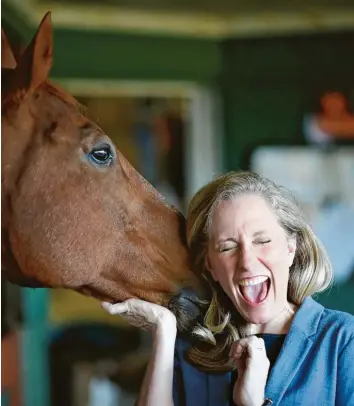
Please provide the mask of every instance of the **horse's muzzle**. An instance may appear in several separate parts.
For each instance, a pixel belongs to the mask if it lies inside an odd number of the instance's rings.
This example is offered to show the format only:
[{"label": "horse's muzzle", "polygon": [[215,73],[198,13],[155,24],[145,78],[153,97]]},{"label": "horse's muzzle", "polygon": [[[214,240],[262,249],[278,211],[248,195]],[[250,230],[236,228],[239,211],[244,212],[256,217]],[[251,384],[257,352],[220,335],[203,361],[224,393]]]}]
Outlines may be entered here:
[{"label": "horse's muzzle", "polygon": [[174,296],[170,299],[169,308],[175,315],[178,323],[178,327],[180,331],[187,331],[192,329],[197,323],[201,321],[202,315],[202,302],[200,298],[195,291],[188,289],[182,289],[178,295]]}]

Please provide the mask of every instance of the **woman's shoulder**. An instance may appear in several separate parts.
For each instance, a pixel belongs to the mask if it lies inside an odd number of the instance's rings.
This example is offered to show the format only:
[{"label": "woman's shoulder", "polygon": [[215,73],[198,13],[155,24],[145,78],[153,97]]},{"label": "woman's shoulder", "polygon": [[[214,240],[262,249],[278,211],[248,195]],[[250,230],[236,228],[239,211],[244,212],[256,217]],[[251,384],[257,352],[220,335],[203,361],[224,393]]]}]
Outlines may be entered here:
[{"label": "woman's shoulder", "polygon": [[312,297],[307,297],[303,302],[298,311],[299,319],[300,323],[306,325],[307,329],[311,331],[316,330],[316,326],[327,329],[332,328],[338,330],[345,330],[354,335],[354,316],[346,312],[332,309],[325,307]]}]

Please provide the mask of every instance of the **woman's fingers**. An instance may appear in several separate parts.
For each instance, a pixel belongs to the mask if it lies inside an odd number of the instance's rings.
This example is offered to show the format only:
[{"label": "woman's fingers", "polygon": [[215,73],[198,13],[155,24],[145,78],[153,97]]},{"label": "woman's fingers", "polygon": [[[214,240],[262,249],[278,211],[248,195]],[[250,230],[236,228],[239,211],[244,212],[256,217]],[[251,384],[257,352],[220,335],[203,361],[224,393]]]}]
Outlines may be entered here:
[{"label": "woman's fingers", "polygon": [[266,351],[265,347],[264,340],[255,336],[245,338],[241,339],[234,343],[233,343],[230,351],[229,356],[234,359],[247,358],[256,359],[260,357],[266,356]]},{"label": "woman's fingers", "polygon": [[250,340],[247,347],[247,351],[250,359],[259,359],[261,355],[261,357],[266,357],[266,351],[264,341],[262,338],[260,338],[253,336],[255,338]]},{"label": "woman's fingers", "polygon": [[105,302],[101,302],[101,304],[102,308],[106,310],[109,314],[114,315],[123,313],[127,311],[128,309],[128,303],[126,302],[112,304],[112,303]]},{"label": "woman's fingers", "polygon": [[103,302],[100,304],[106,311],[112,315],[119,315],[122,317],[132,325],[145,330],[150,330],[163,324],[174,326],[176,325],[176,318],[169,310],[159,305],[135,298],[130,298],[123,302],[114,304]]},{"label": "woman's fingers", "polygon": [[113,304],[111,303],[105,302],[101,302],[101,306],[109,313],[113,315],[117,314],[136,312],[140,313],[142,311],[140,310],[145,310],[147,308],[152,307],[155,305],[154,304],[135,298],[131,298],[129,299],[128,299],[123,302]]},{"label": "woman's fingers", "polygon": [[261,398],[262,400],[264,397],[264,390],[269,369],[269,361],[267,357],[264,340],[255,336],[252,336],[239,340],[232,345],[231,351],[231,356],[237,369],[237,380],[234,387],[233,393],[233,397],[236,404],[262,404]]},{"label": "woman's fingers", "polygon": [[239,341],[237,341],[232,344],[229,356],[233,358],[240,358],[244,353],[246,350],[246,346],[241,344]]}]

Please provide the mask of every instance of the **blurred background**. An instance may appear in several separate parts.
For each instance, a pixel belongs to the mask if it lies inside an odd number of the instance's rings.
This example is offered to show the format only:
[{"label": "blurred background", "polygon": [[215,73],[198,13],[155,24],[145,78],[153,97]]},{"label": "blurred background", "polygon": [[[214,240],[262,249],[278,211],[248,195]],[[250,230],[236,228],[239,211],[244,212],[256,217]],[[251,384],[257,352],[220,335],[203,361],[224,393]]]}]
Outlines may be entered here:
[{"label": "blurred background", "polygon": [[[132,164],[173,204],[184,212],[192,194],[214,175],[228,170],[245,169],[255,170],[288,187],[299,200],[328,251],[334,267],[336,282],[333,288],[316,298],[324,305],[354,314],[354,0],[300,0],[296,2],[272,0],[265,3],[260,0],[202,0],[2,0],[2,27],[18,53],[27,45],[44,13],[51,9],[54,28],[54,64],[51,77],[87,107],[90,117],[98,123]],[[120,318],[107,315],[95,300],[65,290],[21,289],[2,281],[2,366],[1,401],[4,406],[133,406],[149,356],[150,336],[128,326]]]}]

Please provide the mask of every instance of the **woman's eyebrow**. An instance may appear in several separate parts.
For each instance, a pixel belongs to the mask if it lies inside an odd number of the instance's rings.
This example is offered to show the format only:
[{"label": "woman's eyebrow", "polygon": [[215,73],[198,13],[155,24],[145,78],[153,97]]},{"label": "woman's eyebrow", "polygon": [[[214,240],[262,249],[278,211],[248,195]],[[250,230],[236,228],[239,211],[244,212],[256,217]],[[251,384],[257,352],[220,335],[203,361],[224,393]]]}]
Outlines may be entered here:
[{"label": "woman's eyebrow", "polygon": [[255,232],[253,235],[253,237],[255,237],[266,234],[266,230],[262,230]]}]

